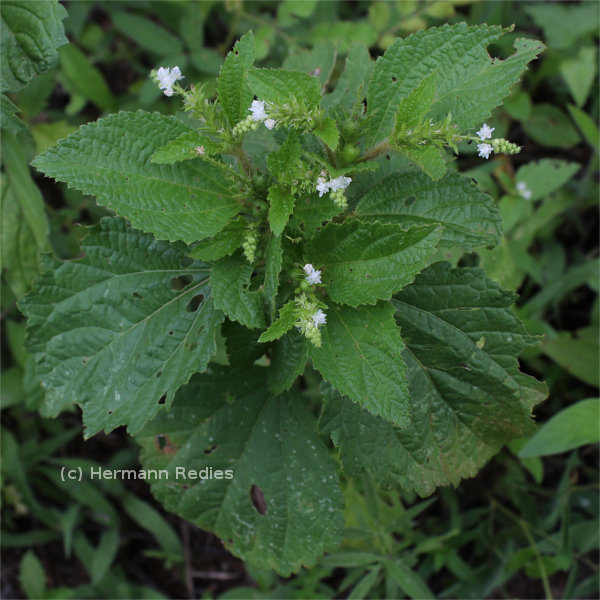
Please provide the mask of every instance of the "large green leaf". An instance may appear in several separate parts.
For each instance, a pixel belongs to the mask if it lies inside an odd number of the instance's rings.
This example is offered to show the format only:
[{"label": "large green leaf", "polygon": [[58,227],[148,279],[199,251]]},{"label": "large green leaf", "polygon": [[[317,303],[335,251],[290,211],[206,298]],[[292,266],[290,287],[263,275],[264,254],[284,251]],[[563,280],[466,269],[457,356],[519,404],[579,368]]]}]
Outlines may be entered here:
[{"label": "large green leaf", "polygon": [[329,387],[325,389],[326,403],[321,421],[322,430],[331,432],[334,441],[340,448],[345,470],[352,474],[367,469],[385,486],[398,484],[423,496],[431,494],[439,485],[457,485],[461,478],[474,476],[484,463],[508,441],[520,437],[534,428],[530,415],[533,405],[545,398],[546,386],[519,372],[517,355],[534,341],[509,308],[515,297],[486,278],[480,269],[466,268],[451,270],[449,263],[436,263],[426,270],[392,300],[406,345],[404,353],[410,385],[410,426],[402,430],[364,411]]},{"label": "large green leaf", "polygon": [[298,331],[294,329],[284,335],[272,345],[271,354],[271,363],[268,370],[268,377],[267,381],[269,389],[274,393],[278,394],[290,388],[298,376],[303,373],[308,359],[308,340]]},{"label": "large green leaf", "polygon": [[318,79],[307,74],[295,71],[289,71],[263,68],[259,69],[255,68],[247,72],[247,79],[250,86],[259,99],[280,105],[296,100],[310,109],[318,107],[320,100],[320,83]]},{"label": "large green leaf", "polygon": [[413,171],[406,173],[392,173],[370,188],[360,198],[354,214],[362,220],[377,221],[384,223],[396,223],[405,227],[417,225],[437,223],[443,227],[440,246],[459,247],[469,250],[478,245],[496,245],[501,235],[501,218],[490,196],[478,190],[471,180],[456,173],[450,173],[441,179],[434,182],[430,177],[420,172]]},{"label": "large green leaf", "polygon": [[441,228],[434,224],[413,227],[407,230],[396,224],[364,223],[348,219],[342,225],[330,224],[315,234],[306,247],[307,261],[322,271],[323,282],[327,287],[327,293],[333,301],[353,306],[376,303],[380,299],[390,299],[393,293],[412,281],[415,275],[422,270],[435,250],[440,238]]},{"label": "large green leaf", "polygon": [[176,391],[194,373],[203,370],[216,350],[215,332],[224,315],[214,308],[208,281],[209,269],[201,263],[190,264],[184,244],[171,244],[156,240],[150,235],[133,229],[122,219],[106,218],[92,228],[81,246],[86,255],[80,260],[62,262],[48,258],[50,270],[38,279],[32,292],[19,302],[22,311],[28,318],[27,349],[36,355],[38,376],[46,390],[46,403],[49,414],[55,415],[66,406],[75,403],[82,408],[87,438],[102,429],[110,430],[120,425],[128,425],[131,432],[137,431],[156,413],[160,401],[169,406]]},{"label": "large green leaf", "polygon": [[229,318],[249,328],[265,328],[264,299],[261,291],[250,291],[248,288],[254,269],[244,258],[240,251],[232,256],[225,257],[213,264],[211,270],[211,283],[216,307],[224,311]]},{"label": "large green leaf", "polygon": [[497,106],[508,93],[530,61],[545,48],[541,42],[528,39],[516,39],[514,45],[516,52],[505,60],[492,59],[486,51],[487,46],[501,37],[504,31],[498,26],[471,26],[461,23],[421,31],[404,39],[400,38],[377,60],[368,92],[369,144],[374,144],[388,137],[393,127],[397,109],[402,99],[407,96],[426,78],[434,74],[438,88],[429,116],[439,121],[452,111],[453,121],[461,129],[473,128],[489,117],[491,110]]},{"label": "large green leaf", "polygon": [[248,86],[245,80],[245,74],[254,65],[254,38],[251,31],[243,36],[235,45],[232,51],[228,54],[219,74],[217,87],[219,99],[219,103],[223,109],[232,127],[249,115],[248,111],[253,99],[253,93]]},{"label": "large green leaf", "polygon": [[14,92],[26,85],[34,76],[55,66],[58,60],[57,48],[67,43],[62,22],[67,16],[65,8],[56,0],[46,0],[42,2],[17,0],[3,0],[0,4],[0,92]]},{"label": "large green leaf", "polygon": [[309,355],[314,365],[328,382],[368,411],[402,427],[406,427],[410,421],[409,398],[405,364],[401,354],[405,347],[394,319],[394,307],[387,302],[374,306],[352,308],[345,306],[330,306],[327,311],[327,324],[321,328],[322,347],[309,346]]},{"label": "large green leaf", "polygon": [[[337,479],[336,466],[316,433],[316,421],[306,408],[303,398],[295,391],[276,397],[269,394],[265,386],[266,369],[256,368],[239,372],[216,367],[207,374],[195,377],[177,395],[169,414],[162,412],[138,435],[142,448],[142,463],[146,469],[166,469],[169,478],[152,482],[152,491],[167,509],[218,535],[229,550],[260,569],[274,569],[286,576],[299,569],[301,565],[312,566],[324,550],[337,546],[343,525],[342,498]],[[215,478],[195,479],[178,476],[178,469],[200,471],[233,470],[232,478]]]},{"label": "large green leaf", "polygon": [[122,112],[86,125],[35,159],[32,164],[47,175],[64,182],[84,193],[97,196],[99,202],[130,220],[133,225],[151,233],[160,239],[196,241],[218,233],[241,207],[238,197],[240,192],[230,169],[218,163],[198,160],[172,165],[152,164],[151,157],[155,151],[189,130],[183,123],[175,118],[139,111],[135,113]]}]

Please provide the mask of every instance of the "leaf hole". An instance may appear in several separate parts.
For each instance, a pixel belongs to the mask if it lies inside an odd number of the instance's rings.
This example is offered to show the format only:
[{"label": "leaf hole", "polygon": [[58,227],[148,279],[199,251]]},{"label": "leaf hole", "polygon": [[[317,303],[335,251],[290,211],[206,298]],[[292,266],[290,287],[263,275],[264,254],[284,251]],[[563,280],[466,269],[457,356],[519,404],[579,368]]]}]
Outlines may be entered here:
[{"label": "leaf hole", "polygon": [[174,331],[169,331],[169,334],[170,336],[174,334]]},{"label": "leaf hole", "polygon": [[158,402],[159,405],[164,405],[166,402],[166,394],[163,394],[160,398]]},{"label": "leaf hole", "polygon": [[162,371],[158,371],[156,375],[156,378],[160,378],[161,374],[162,376]]},{"label": "leaf hole", "polygon": [[83,360],[82,358],[82,364],[86,364],[87,362],[88,361],[84,358]]},{"label": "leaf hole", "polygon": [[193,281],[193,277],[188,274],[184,275],[180,275],[171,279],[170,283],[171,287],[174,291],[181,291]]},{"label": "leaf hole", "polygon": [[254,507],[260,515],[265,515],[267,511],[267,505],[262,491],[256,484],[252,484],[250,491],[250,498]]},{"label": "leaf hole", "polygon": [[393,76],[391,78],[392,82],[394,82],[394,83],[398,81],[397,77]]},{"label": "leaf hole", "polygon": [[204,450],[204,454],[210,455],[211,454],[219,447],[216,445],[212,445]]},{"label": "leaf hole", "polygon": [[163,434],[159,434],[155,436],[155,444],[157,448],[161,453],[166,454],[173,454],[176,452],[176,448],[167,435]]},{"label": "leaf hole", "polygon": [[143,300],[144,298],[138,292],[134,291],[135,292],[132,292],[133,297],[138,299]]},{"label": "leaf hole", "polygon": [[194,296],[187,305],[186,307],[186,311],[189,312],[195,312],[203,301],[205,297],[201,294],[197,294],[199,295]]},{"label": "leaf hole", "polygon": [[109,416],[112,415],[113,411],[112,410],[108,410],[108,414]]}]

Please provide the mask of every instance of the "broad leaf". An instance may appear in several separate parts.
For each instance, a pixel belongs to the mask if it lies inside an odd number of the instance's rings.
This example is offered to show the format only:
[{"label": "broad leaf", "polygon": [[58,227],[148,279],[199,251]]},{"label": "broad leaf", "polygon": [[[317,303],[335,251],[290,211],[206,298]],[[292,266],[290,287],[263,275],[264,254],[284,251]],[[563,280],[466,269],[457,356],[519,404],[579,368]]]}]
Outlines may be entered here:
[{"label": "broad leaf", "polygon": [[232,254],[242,245],[248,230],[248,223],[240,217],[229,222],[223,229],[212,237],[204,239],[194,246],[190,253],[191,257],[204,261],[213,261]]},{"label": "broad leaf", "polygon": [[252,67],[254,63],[254,38],[251,31],[243,36],[235,45],[232,51],[228,54],[220,71],[217,86],[219,102],[225,113],[232,127],[249,115],[248,111],[253,99],[253,93],[248,86],[245,80],[245,75]]},{"label": "broad leaf", "polygon": [[308,244],[306,249],[307,261],[322,271],[322,279],[330,298],[335,302],[356,306],[363,304],[374,304],[380,299],[390,299],[393,293],[409,283],[427,265],[427,260],[435,251],[441,235],[441,228],[434,224],[414,227],[407,230],[396,224],[364,223],[348,219],[342,225],[331,224],[315,234]]},{"label": "broad leaf", "polygon": [[240,251],[234,255],[223,258],[211,266],[211,285],[214,297],[215,306],[224,311],[229,318],[249,328],[265,328],[265,320],[262,291],[250,291],[248,287],[255,268],[246,262]]},{"label": "broad leaf", "polygon": [[321,422],[322,430],[330,431],[341,452],[345,470],[351,474],[367,469],[385,486],[398,484],[423,496],[429,495],[440,485],[457,485],[462,478],[474,476],[484,463],[507,442],[532,430],[531,408],[545,397],[546,386],[519,372],[517,355],[534,341],[509,308],[515,297],[486,278],[479,269],[466,268],[451,270],[449,263],[436,263],[421,274],[392,301],[397,310],[396,317],[407,345],[404,353],[410,385],[410,427],[400,429],[366,412],[330,388],[325,390],[327,400]]},{"label": "broad leaf", "polygon": [[290,131],[287,136],[284,142],[278,149],[267,156],[267,163],[270,174],[275,177],[283,183],[290,185],[298,169],[298,165],[301,155],[301,148],[299,136],[295,131]]},{"label": "broad leaf", "polygon": [[290,300],[280,309],[277,319],[273,322],[267,330],[261,334],[258,341],[262,343],[272,341],[280,338],[293,327],[297,320],[296,314],[297,310],[296,304],[294,300]]},{"label": "broad leaf", "polygon": [[440,246],[459,247],[469,250],[478,245],[492,246],[497,243],[501,235],[501,218],[491,197],[481,192],[471,180],[456,173],[450,173],[441,179],[435,182],[421,172],[412,171],[407,173],[392,173],[368,189],[360,198],[355,211],[356,216],[362,220],[377,221],[384,223],[395,223],[404,227],[436,223],[443,227],[440,242]]},{"label": "broad leaf", "polygon": [[26,132],[27,128],[25,124],[17,115],[19,108],[12,102],[9,99],[5,94],[0,94],[0,127],[15,135]]},{"label": "broad leaf", "polygon": [[437,96],[429,114],[434,120],[442,120],[450,111],[460,130],[474,128],[483,122],[508,93],[530,61],[545,48],[541,42],[528,39],[518,39],[513,43],[517,51],[505,60],[491,59],[486,50],[486,46],[502,37],[503,29],[496,26],[471,26],[460,23],[421,31],[404,39],[398,38],[377,61],[369,87],[368,96],[369,131],[368,143],[372,145],[388,137],[393,127],[397,109],[401,101],[426,78],[433,74],[438,84]]},{"label": "broad leaf", "polygon": [[[304,399],[295,391],[276,397],[269,394],[265,386],[266,369],[255,368],[238,373],[224,368],[215,368],[208,374],[194,377],[178,394],[169,414],[160,413],[137,438],[142,446],[142,463],[146,469],[167,469],[170,479],[152,481],[152,491],[167,509],[218,535],[228,549],[257,568],[274,569],[285,576],[298,570],[301,565],[312,566],[323,552],[338,545],[343,524],[342,499],[337,480],[336,465],[317,435],[315,420],[306,408]],[[212,469],[213,477],[197,480],[176,474],[190,470],[206,474]],[[225,474],[222,480],[213,476],[217,469]],[[232,471],[231,478],[226,478],[228,469]]]},{"label": "broad leaf", "polygon": [[273,393],[278,394],[290,388],[293,384],[297,377],[303,373],[308,359],[308,341],[299,331],[292,329],[272,345],[271,350],[271,363],[269,367],[267,381],[269,389]]},{"label": "broad leaf", "polygon": [[221,330],[225,340],[229,365],[236,368],[245,368],[250,366],[259,358],[264,354],[267,349],[267,344],[257,343],[257,331],[245,327],[237,322],[228,319],[224,322]]},{"label": "broad leaf", "polygon": [[155,152],[151,158],[151,162],[159,164],[172,164],[178,162],[190,160],[202,156],[215,154],[220,152],[220,144],[195,130],[184,133]]},{"label": "broad leaf", "polygon": [[0,30],[0,92],[14,92],[26,85],[34,76],[55,66],[58,60],[57,48],[67,43],[62,22],[67,16],[67,10],[56,0],[47,0],[43,2],[25,2],[17,0],[3,0],[0,4],[1,21]]},{"label": "broad leaf", "polygon": [[157,241],[150,235],[131,228],[120,218],[104,218],[98,226],[90,228],[88,237],[82,242],[83,259],[63,262],[48,258],[50,270],[38,279],[33,291],[20,302],[20,309],[28,318],[27,349],[36,355],[37,373],[45,389],[48,413],[54,416],[72,403],[82,407],[86,438],[103,429],[108,431],[120,425],[128,425],[131,432],[136,432],[157,412],[162,395],[168,408],[176,391],[194,373],[203,370],[216,349],[215,331],[224,316],[214,308],[208,281],[209,269],[201,263],[184,266],[190,262],[184,245]]},{"label": "broad leaf", "polygon": [[276,236],[280,236],[288,221],[294,209],[295,199],[290,190],[278,185],[274,185],[270,187],[268,195],[269,205],[269,220],[270,228]]},{"label": "broad leaf", "polygon": [[307,108],[312,109],[318,107],[320,100],[320,84],[319,80],[305,73],[271,69],[255,69],[247,72],[247,80],[251,88],[259,99],[280,105],[296,100]]},{"label": "broad leaf", "polygon": [[241,207],[239,200],[240,190],[234,179],[233,172],[224,165],[206,161],[195,161],[174,165],[159,165],[151,162],[151,156],[168,142],[190,130],[177,118],[139,111],[135,113],[122,112],[81,127],[79,131],[62,140],[32,162],[40,171],[85,193],[97,196],[99,202],[125,217],[135,226],[152,233],[160,239],[194,241],[213,235],[223,229],[228,220],[237,214]]},{"label": "broad leaf", "polygon": [[313,131],[314,135],[318,137],[328,146],[333,150],[336,150],[339,140],[339,133],[334,119],[330,117],[325,117]]},{"label": "broad leaf", "polygon": [[402,427],[406,427],[410,421],[408,386],[405,363],[401,356],[404,347],[399,328],[393,318],[394,308],[388,303],[382,303],[376,306],[361,307],[357,309],[344,306],[330,306],[327,310],[327,324],[321,328],[322,345],[319,349],[310,344],[309,355],[314,365],[328,382],[368,411]]}]

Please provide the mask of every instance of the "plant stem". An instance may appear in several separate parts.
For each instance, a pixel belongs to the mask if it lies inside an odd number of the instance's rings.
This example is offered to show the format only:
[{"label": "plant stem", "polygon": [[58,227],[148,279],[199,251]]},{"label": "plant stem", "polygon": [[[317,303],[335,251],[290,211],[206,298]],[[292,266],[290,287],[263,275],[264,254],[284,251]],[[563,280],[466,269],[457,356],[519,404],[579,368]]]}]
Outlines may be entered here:
[{"label": "plant stem", "polygon": [[365,153],[357,162],[366,162],[373,159],[380,155],[393,149],[388,140],[385,140],[372,148]]}]

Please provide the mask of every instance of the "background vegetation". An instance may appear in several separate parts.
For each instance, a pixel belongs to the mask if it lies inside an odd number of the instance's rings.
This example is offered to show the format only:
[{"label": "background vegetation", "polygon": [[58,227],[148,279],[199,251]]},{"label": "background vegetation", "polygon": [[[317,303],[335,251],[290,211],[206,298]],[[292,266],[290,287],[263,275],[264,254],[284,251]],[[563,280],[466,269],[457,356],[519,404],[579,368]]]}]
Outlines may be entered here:
[{"label": "background vegetation", "polygon": [[[2,597],[7,598],[242,598],[371,598],[598,597],[598,410],[598,2],[393,2],[239,1],[160,1],[66,2],[65,32],[70,43],[58,47],[58,63],[7,97],[16,107],[3,103],[2,126],[2,455]],[[501,57],[510,54],[514,37],[542,38],[548,48],[489,123],[500,134],[523,146],[522,154],[483,161],[466,145],[456,165],[499,201],[506,237],[500,247],[462,256],[440,257],[462,264],[480,264],[505,287],[519,291],[517,311],[532,333],[544,335],[538,348],[522,356],[523,369],[548,383],[551,397],[536,412],[541,429],[529,439],[517,440],[492,460],[477,478],[463,482],[457,490],[444,488],[424,500],[398,490],[380,491],[368,476],[345,482],[346,528],[343,547],[287,581],[270,572],[251,570],[227,553],[217,539],[161,510],[143,482],[89,481],[68,490],[60,481],[60,467],[136,468],[138,449],[120,430],[83,443],[79,413],[70,411],[51,421],[37,412],[42,396],[23,345],[24,322],[15,305],[41,268],[41,253],[52,252],[63,259],[77,256],[83,226],[97,222],[106,212],[88,197],[41,177],[27,166],[33,157],[82,124],[118,110],[178,111],[178,102],[167,101],[148,76],[151,68],[179,65],[188,82],[205,81],[211,90],[226,53],[241,34],[253,28],[259,65],[295,67],[292,53],[309,51],[316,68],[330,60],[334,81],[351,41],[363,41],[376,57],[396,39],[429,26],[462,21],[516,26],[490,54]],[[305,394],[310,395],[317,378],[305,373]],[[338,50],[332,63],[331,44]]]}]

